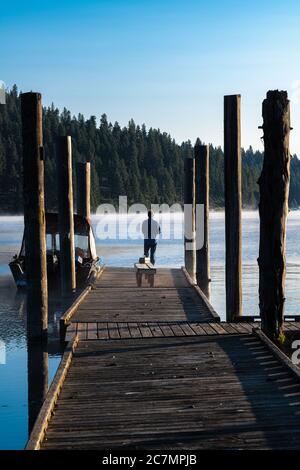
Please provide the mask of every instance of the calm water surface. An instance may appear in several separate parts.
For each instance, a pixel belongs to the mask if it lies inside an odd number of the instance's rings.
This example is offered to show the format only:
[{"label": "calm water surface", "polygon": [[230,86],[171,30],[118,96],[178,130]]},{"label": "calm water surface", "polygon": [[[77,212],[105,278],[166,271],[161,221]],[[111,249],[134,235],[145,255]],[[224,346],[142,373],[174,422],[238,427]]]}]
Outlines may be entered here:
[{"label": "calm water surface", "polygon": [[[37,381],[31,366],[31,358],[37,357],[36,363],[40,369],[48,362],[48,378],[44,376],[44,382],[50,383],[60,361],[61,351],[58,339],[58,324],[63,308],[58,301],[52,299],[50,304],[49,325],[49,339],[47,351],[30,353],[28,358],[26,335],[26,304],[24,296],[16,291],[7,263],[20,247],[23,229],[23,217],[0,217],[0,449],[20,449],[24,447],[28,436],[28,415],[34,416],[34,406],[39,397],[32,397],[32,389],[35,393],[37,388],[31,388],[32,379],[28,381],[28,377],[34,377],[33,382]],[[258,269],[257,265],[259,230],[258,214],[254,212],[243,212],[243,308],[245,314],[258,314]],[[211,261],[211,300],[217,312],[224,318],[224,302],[225,298],[224,281],[224,213],[212,213],[210,219]],[[287,240],[287,256],[286,313],[295,314],[299,312],[300,298],[298,287],[300,279],[300,212],[296,211],[289,214]],[[142,254],[142,243],[138,240],[97,240],[97,250],[103,261],[112,266],[131,266]],[[183,265],[183,240],[169,240],[160,241],[157,251],[157,266],[179,267]],[[95,215],[93,222],[96,233],[98,219]],[[182,223],[179,214],[175,219],[178,226]],[[28,389],[30,398],[28,406]],[[6,355],[4,359],[4,348]]]}]

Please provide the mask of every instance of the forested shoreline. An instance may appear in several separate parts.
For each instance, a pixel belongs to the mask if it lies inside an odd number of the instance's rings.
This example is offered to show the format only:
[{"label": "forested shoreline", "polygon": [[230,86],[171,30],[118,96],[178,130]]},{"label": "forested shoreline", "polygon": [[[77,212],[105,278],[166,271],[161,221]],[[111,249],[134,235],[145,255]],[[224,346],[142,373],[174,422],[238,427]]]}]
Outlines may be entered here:
[{"label": "forested shoreline", "polygon": [[[144,203],[148,206],[152,203],[166,203],[170,205],[183,200],[183,161],[186,156],[191,156],[193,152],[193,144],[189,141],[178,144],[169,134],[153,128],[147,129],[145,125],[138,126],[132,119],[125,128],[116,123],[112,124],[103,113],[98,126],[95,115],[86,120],[83,115],[74,116],[66,109],[60,112],[54,105],[44,108],[43,116],[45,167],[46,207],[50,211],[56,210],[57,206],[55,140],[56,135],[71,135],[73,146],[73,161],[90,161],[92,166],[92,181],[91,202],[93,211],[102,202],[118,202],[119,195],[127,195],[129,204],[136,202]],[[0,105],[0,213],[18,214],[22,212],[23,205],[22,188],[22,151],[20,99],[16,85],[7,94],[6,105]],[[259,192],[257,181],[261,171],[263,156],[261,152],[255,151],[251,148],[242,151],[243,170],[242,174],[243,208],[256,209],[259,199]],[[210,144],[210,201],[212,209],[223,208],[224,202],[223,150]],[[293,155],[291,163],[290,208],[300,207],[300,161]]]}]

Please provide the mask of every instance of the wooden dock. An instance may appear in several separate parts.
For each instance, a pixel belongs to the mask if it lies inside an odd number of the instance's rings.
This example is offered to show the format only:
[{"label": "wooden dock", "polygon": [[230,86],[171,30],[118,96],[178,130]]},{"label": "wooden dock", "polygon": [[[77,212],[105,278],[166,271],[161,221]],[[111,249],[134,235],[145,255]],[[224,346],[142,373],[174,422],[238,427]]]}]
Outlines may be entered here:
[{"label": "wooden dock", "polygon": [[[75,305],[64,316],[62,323],[68,324],[67,335],[69,344],[27,444],[27,449],[111,449],[115,448],[154,449],[300,449],[300,371],[259,331],[253,329],[254,324],[242,322],[220,323],[218,315],[184,270],[158,269],[153,287],[136,285],[134,269],[106,268],[95,287],[86,291]],[[291,328],[299,329],[295,323]]]},{"label": "wooden dock", "polygon": [[138,287],[134,268],[106,268],[97,284],[80,306],[72,318],[72,322],[157,322],[218,321],[219,317],[210,304],[205,301],[205,297],[198,288],[192,284],[183,270],[177,269],[160,269],[155,276],[154,286],[150,287],[144,279],[142,286]]}]

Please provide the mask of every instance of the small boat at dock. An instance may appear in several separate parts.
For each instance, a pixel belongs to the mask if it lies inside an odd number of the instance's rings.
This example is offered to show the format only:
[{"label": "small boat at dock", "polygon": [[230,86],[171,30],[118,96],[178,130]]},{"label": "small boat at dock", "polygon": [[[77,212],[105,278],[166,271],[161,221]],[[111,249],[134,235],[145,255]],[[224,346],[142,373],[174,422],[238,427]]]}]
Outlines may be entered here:
[{"label": "small boat at dock", "polygon": [[[81,286],[90,282],[95,278],[101,267],[100,258],[97,256],[96,249],[95,239],[92,227],[88,219],[74,213],[74,230],[75,252],[76,279],[77,285]],[[58,213],[46,213],[46,242],[47,268],[48,280],[49,284],[58,284],[60,277],[60,253],[59,232]],[[15,255],[9,265],[11,271],[16,285],[19,289],[25,289],[27,284],[26,279],[25,239],[23,233],[22,245],[19,254]]]}]

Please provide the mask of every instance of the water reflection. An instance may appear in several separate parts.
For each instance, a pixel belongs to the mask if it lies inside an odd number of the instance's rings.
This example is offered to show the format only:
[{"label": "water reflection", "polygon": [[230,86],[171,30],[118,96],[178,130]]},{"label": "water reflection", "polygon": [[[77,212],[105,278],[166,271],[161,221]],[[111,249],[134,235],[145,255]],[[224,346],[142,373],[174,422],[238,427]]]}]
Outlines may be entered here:
[{"label": "water reflection", "polygon": [[[59,319],[69,304],[73,302],[72,298],[64,299],[60,299],[60,290],[52,290],[49,294],[48,329],[47,339],[35,340],[29,338],[27,329],[27,363],[28,385],[28,436],[34,425],[35,421],[44,402],[48,389],[50,383],[49,378],[49,355],[54,356],[61,357],[64,351],[65,343],[61,340],[59,332]],[[22,304],[26,304],[26,295],[22,294],[23,300]],[[26,308],[21,307],[25,319],[26,317]]]},{"label": "water reflection", "polygon": [[59,320],[64,307],[57,297],[50,298],[49,307],[49,329],[48,342],[43,344],[30,344],[27,339],[26,330],[26,295],[15,288],[14,282],[10,276],[0,276],[0,339],[5,343],[6,351],[6,364],[0,364],[0,449],[22,449],[26,443],[31,428],[42,404],[48,387],[52,380],[60,361],[63,348],[59,336]]},{"label": "water reflection", "polygon": [[27,349],[28,359],[27,363],[28,383],[28,434],[30,434],[45,398],[48,390],[48,356],[47,343],[42,341],[34,341],[27,339]]},{"label": "water reflection", "polygon": [[[51,378],[49,381],[49,356],[60,358],[64,352],[65,343],[60,341],[58,334],[49,337],[49,339],[44,341],[32,340],[27,337],[27,372],[28,394],[28,436],[29,436],[35,423],[37,417],[46,397],[51,382]],[[58,332],[56,329],[52,331]]]}]

